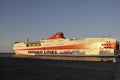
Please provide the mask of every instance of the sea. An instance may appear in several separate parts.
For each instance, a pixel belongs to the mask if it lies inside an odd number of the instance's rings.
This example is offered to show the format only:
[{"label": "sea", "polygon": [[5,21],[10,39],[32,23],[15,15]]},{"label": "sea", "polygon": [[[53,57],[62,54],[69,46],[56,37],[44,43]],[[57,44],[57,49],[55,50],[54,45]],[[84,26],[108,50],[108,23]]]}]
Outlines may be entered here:
[{"label": "sea", "polygon": [[13,57],[15,54],[16,53],[0,53],[0,57]]}]

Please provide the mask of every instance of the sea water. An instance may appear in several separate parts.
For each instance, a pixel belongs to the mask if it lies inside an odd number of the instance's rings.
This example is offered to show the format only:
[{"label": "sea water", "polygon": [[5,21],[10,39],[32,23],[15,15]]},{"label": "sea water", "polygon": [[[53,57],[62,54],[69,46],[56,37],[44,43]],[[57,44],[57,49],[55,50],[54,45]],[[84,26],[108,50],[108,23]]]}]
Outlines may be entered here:
[{"label": "sea water", "polygon": [[16,53],[0,53],[0,57],[13,57],[15,54]]}]

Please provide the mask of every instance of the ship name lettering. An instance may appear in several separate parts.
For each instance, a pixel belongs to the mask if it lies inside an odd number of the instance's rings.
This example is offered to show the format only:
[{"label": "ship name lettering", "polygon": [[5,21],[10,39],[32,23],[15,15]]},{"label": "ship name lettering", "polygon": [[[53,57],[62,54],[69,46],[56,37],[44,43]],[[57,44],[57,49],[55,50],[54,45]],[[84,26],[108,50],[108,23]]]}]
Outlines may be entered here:
[{"label": "ship name lettering", "polygon": [[34,54],[32,53],[37,54],[57,54],[57,51],[28,51],[29,54]]}]

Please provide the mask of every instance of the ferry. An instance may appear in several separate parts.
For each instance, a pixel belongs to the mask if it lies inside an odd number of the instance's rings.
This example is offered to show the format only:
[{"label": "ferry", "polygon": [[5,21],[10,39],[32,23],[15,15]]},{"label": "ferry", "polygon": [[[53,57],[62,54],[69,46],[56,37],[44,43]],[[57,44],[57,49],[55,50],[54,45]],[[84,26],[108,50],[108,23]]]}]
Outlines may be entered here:
[{"label": "ferry", "polygon": [[38,56],[42,59],[48,59],[65,60],[85,60],[96,61],[100,60],[100,61],[104,60],[108,60],[112,58],[114,58],[119,55],[118,50],[119,52],[119,45],[118,41],[114,38],[107,38],[103,37],[99,38],[86,38],[82,39],[76,38],[65,38],[63,32],[58,32],[56,33],[50,37],[46,39],[42,39],[37,41],[34,41],[32,42],[28,40],[24,42],[14,42],[13,50],[14,50],[16,55],[21,56],[19,55],[26,56]]}]

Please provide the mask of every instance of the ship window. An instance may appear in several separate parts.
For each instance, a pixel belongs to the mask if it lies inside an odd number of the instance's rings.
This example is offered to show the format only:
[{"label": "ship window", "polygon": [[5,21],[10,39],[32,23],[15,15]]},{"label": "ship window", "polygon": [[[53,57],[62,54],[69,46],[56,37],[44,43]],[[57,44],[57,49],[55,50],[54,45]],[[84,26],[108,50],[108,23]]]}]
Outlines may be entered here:
[{"label": "ship window", "polygon": [[111,48],[110,46],[109,48]]},{"label": "ship window", "polygon": [[109,47],[105,47],[103,48],[107,48]]},{"label": "ship window", "polygon": [[28,44],[25,45],[28,47]]},{"label": "ship window", "polygon": [[39,46],[41,46],[41,44],[39,43],[29,43],[25,45],[28,47]]}]

